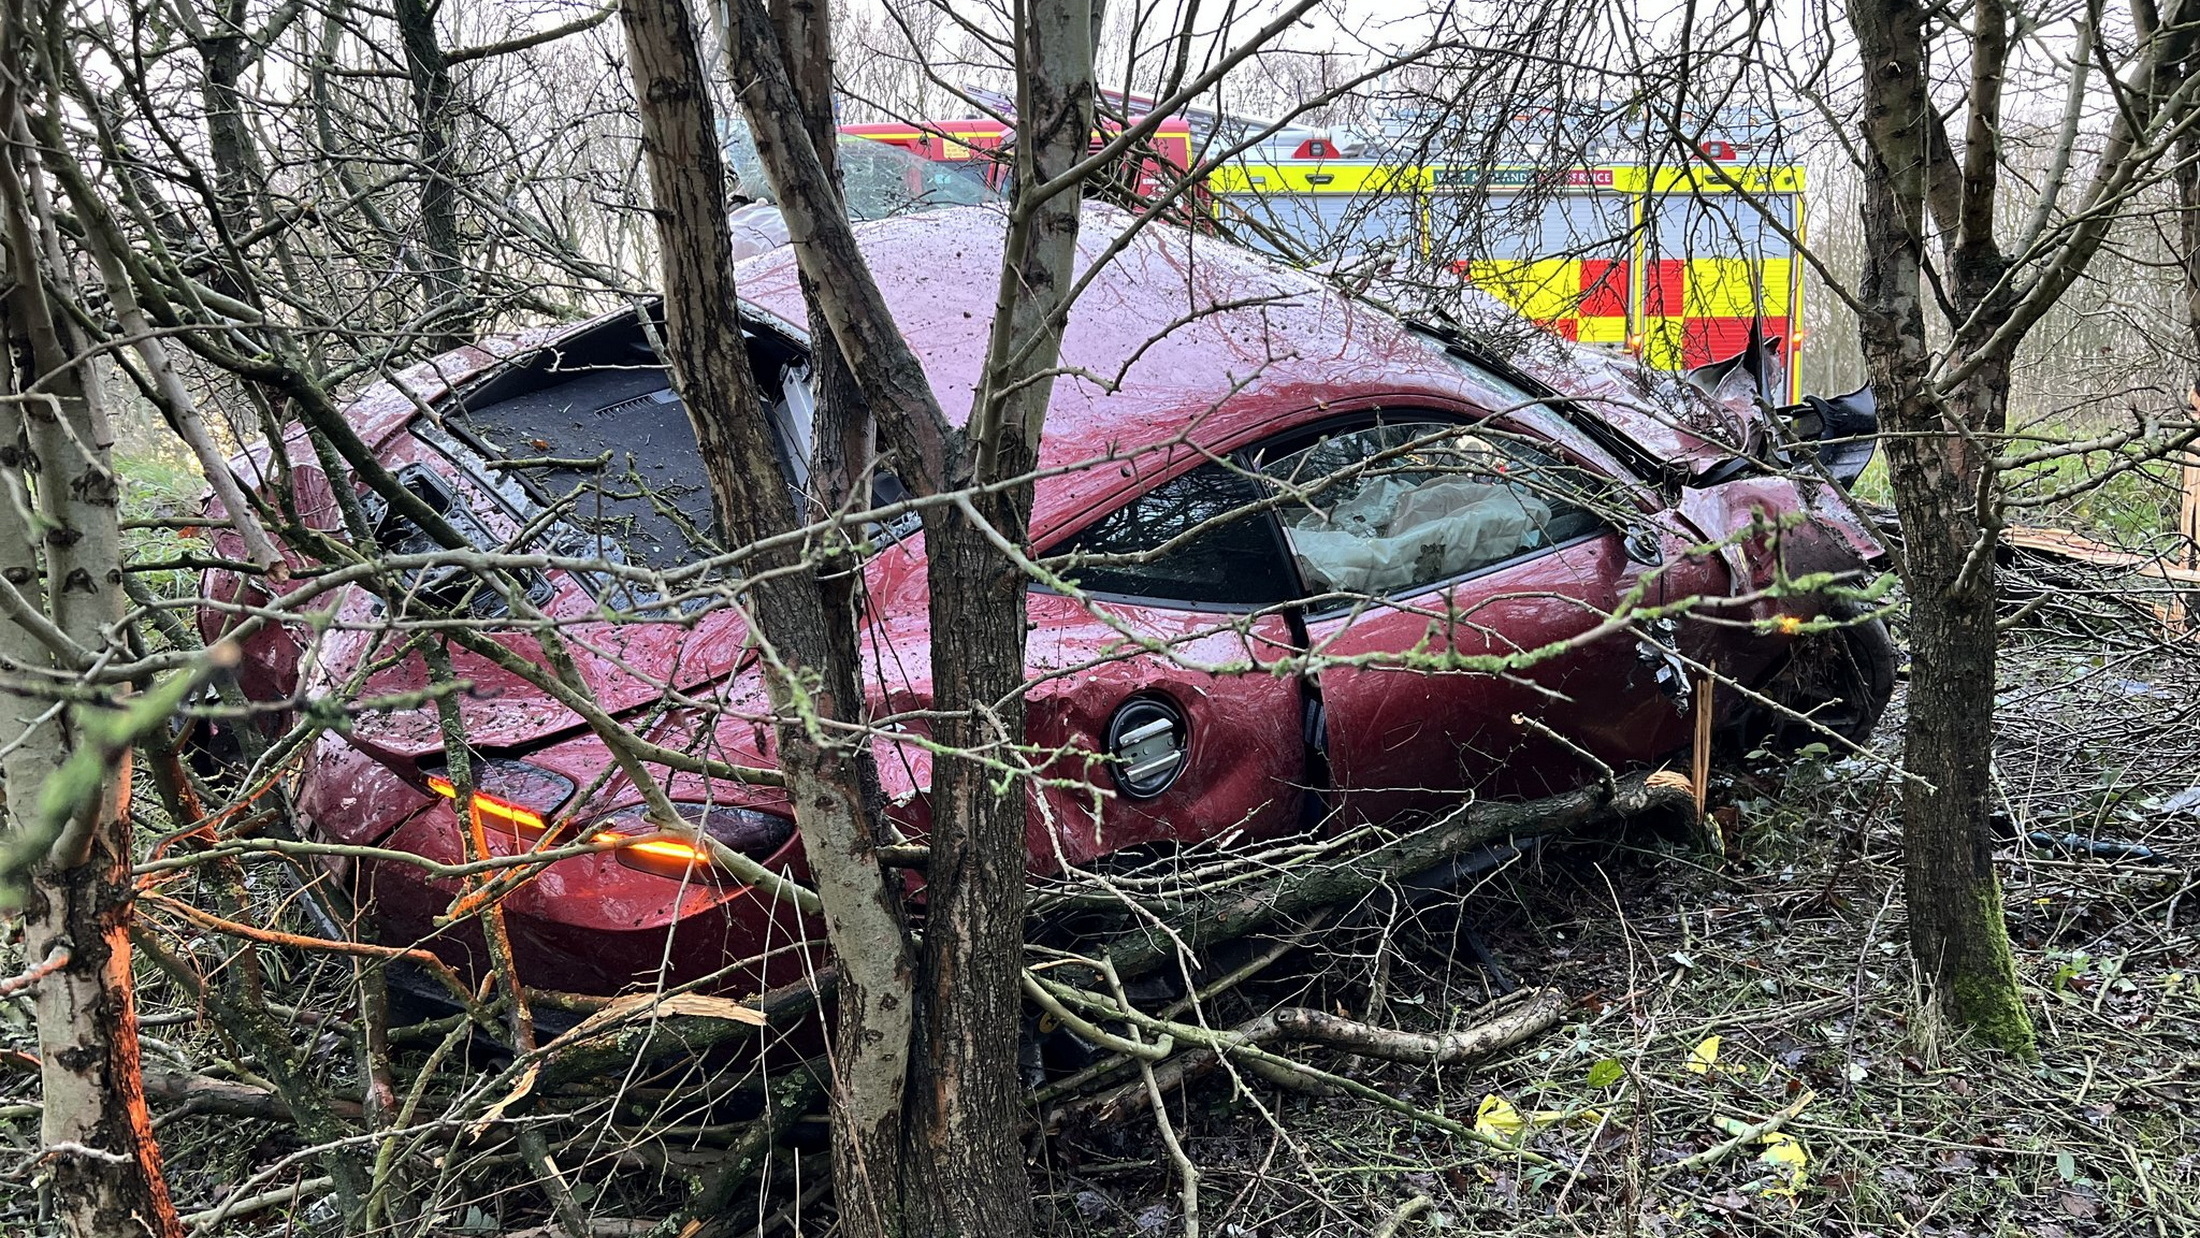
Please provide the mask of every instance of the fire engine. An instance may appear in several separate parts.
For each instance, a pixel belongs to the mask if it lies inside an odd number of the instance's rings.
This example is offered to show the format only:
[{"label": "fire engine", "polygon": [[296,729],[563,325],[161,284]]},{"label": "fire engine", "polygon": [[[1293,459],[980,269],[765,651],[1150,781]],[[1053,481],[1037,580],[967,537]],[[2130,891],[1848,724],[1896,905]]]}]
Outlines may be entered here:
[{"label": "fire engine", "polygon": [[[1013,137],[1013,127],[990,117],[907,123],[853,123],[840,126],[841,134],[892,144],[934,161],[970,165],[992,188],[1003,188],[1009,169],[1003,148]],[[1172,119],[1161,122],[1145,141],[1140,156],[1110,172],[1120,185],[1141,201],[1150,201],[1172,189],[1192,162],[1192,132],[1185,120]],[[1092,139],[1095,151],[1120,131],[1120,124],[1103,120]]]},{"label": "fire engine", "polygon": [[1301,261],[1335,263],[1403,262],[1420,271],[1451,271],[1562,338],[1639,356],[1657,369],[1687,370],[1731,357],[1749,347],[1753,331],[1777,350],[1787,400],[1798,399],[1796,352],[1800,344],[1805,174],[1800,166],[1740,162],[1731,143],[1706,143],[1705,159],[1682,168],[1618,161],[1564,168],[1407,164],[1338,155],[1330,142],[1307,138],[1289,158],[1224,164],[1206,182],[1217,212],[1253,245]]},{"label": "fire engine", "polygon": [[[1401,274],[1453,276],[1508,303],[1525,318],[1570,341],[1634,355],[1655,368],[1684,371],[1734,357],[1759,338],[1773,348],[1781,375],[1765,395],[1790,403],[1799,398],[1805,174],[1770,145],[1723,139],[1705,140],[1685,166],[1617,155],[1580,166],[1412,161],[1376,154],[1303,127],[1280,127],[1282,143],[1273,139],[1213,168],[1195,196],[1198,207],[1251,246],[1308,265],[1405,267]],[[1190,110],[1163,123],[1135,169],[1134,189],[1143,200],[1169,188],[1202,150],[1253,126],[1241,119]],[[892,143],[936,161],[985,158],[1013,135],[997,120],[951,120],[909,125],[846,125],[843,133]],[[998,187],[1003,173],[997,159],[988,181]]]}]

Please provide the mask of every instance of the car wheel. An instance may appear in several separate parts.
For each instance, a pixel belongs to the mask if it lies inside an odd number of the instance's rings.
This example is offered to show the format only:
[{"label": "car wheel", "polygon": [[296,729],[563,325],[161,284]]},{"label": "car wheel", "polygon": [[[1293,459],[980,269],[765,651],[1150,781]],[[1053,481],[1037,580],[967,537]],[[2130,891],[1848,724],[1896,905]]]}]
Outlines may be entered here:
[{"label": "car wheel", "polygon": [[1760,749],[1790,754],[1814,742],[1824,742],[1828,731],[1855,744],[1868,740],[1893,692],[1900,653],[1882,620],[1849,602],[1828,609],[1828,617],[1845,620],[1842,627],[1801,637],[1793,643],[1785,661],[1755,689],[1773,705],[1752,701],[1735,723],[1732,735],[1743,752]]}]

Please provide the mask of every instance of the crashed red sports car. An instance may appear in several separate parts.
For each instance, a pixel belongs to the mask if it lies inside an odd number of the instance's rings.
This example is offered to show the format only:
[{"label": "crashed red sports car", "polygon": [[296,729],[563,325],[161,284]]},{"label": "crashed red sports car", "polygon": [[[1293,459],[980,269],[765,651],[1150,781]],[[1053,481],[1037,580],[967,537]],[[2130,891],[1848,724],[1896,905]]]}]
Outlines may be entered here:
[{"label": "crashed red sports car", "polygon": [[[1077,302],[1045,431],[1030,543],[1078,588],[1030,588],[1028,741],[1052,759],[1030,792],[1029,862],[1036,875],[1230,837],[1251,840],[1489,796],[1541,795],[1686,749],[1701,668],[1745,689],[1715,693],[1719,726],[1754,743],[1781,729],[1768,700],[1808,714],[1813,733],[1862,738],[1891,692],[1894,662],[1884,629],[1838,598],[1868,580],[1883,552],[1837,485],[1869,456],[1870,411],[1852,397],[1773,414],[1756,401],[1751,356],[1686,383],[1564,345],[1501,362],[1458,332],[1404,322],[1304,275],[1215,240],[1156,225],[1131,240]],[[240,674],[249,694],[278,710],[320,699],[362,703],[303,758],[294,803],[310,836],[457,863],[467,854],[434,709],[417,703],[428,672],[389,621],[416,607],[463,619],[535,662],[544,621],[555,621],[594,702],[658,744],[748,767],[773,764],[768,705],[744,626],[697,565],[719,550],[696,440],[638,313],[439,357],[352,404],[348,421],[397,480],[481,550],[544,556],[503,593],[460,565],[417,558],[400,591],[342,590],[327,622],[257,631]],[[704,977],[731,991],[793,980],[817,927],[674,840],[557,860],[505,898],[521,976],[544,988],[596,992]],[[578,715],[488,660],[453,650],[478,791],[470,814],[504,853],[607,832],[647,835],[639,794]],[[966,409],[988,336],[1002,227],[982,206],[862,224],[868,261],[947,410]],[[869,529],[862,579],[862,657],[889,815],[914,839],[926,829],[928,624],[922,533],[891,521]],[[810,432],[803,307],[791,255],[781,249],[740,268],[750,346],[791,485],[801,488]],[[388,942],[423,943],[458,964],[477,966],[478,930],[448,914],[463,889],[410,864],[373,860],[342,870]],[[786,796],[774,787],[659,770],[692,826],[770,868],[803,871]],[[298,443],[289,470],[302,518],[341,536],[347,521],[312,451]],[[355,512],[390,555],[426,555],[438,545],[362,487]],[[1083,247],[1098,254],[1129,220],[1093,207]],[[210,597],[257,599],[249,580],[221,577]],[[202,617],[210,634],[237,618],[218,605]]]}]

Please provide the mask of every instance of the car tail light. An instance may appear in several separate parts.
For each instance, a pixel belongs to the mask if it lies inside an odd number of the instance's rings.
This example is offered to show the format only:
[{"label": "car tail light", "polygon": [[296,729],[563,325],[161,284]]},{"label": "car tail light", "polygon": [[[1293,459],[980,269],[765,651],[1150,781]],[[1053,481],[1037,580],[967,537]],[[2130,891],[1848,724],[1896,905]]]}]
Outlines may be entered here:
[{"label": "car tail light", "polygon": [[[547,831],[549,818],[570,799],[576,787],[575,781],[548,769],[518,761],[480,758],[473,763],[474,790],[470,804],[471,816],[485,828],[524,839],[535,839]],[[429,789],[441,797],[456,800],[457,786],[443,773],[430,773],[425,777]]]},{"label": "car tail light", "polygon": [[[630,868],[675,879],[713,877],[720,871],[700,838],[694,841],[657,833],[638,807],[625,810],[600,823],[592,841],[636,839],[616,851],[620,863]],[[686,823],[706,837],[761,862],[778,851],[794,833],[794,823],[787,818],[749,808],[682,803],[674,805]]]}]

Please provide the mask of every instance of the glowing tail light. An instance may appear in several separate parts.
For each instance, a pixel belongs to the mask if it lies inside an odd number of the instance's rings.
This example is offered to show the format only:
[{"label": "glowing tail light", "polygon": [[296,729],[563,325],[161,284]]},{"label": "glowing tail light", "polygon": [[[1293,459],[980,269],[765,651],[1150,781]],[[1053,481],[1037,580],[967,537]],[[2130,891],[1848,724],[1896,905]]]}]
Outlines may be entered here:
[{"label": "glowing tail light", "polygon": [[590,837],[593,842],[618,845],[615,858],[626,867],[654,875],[681,880],[720,880],[730,875],[716,860],[716,846],[740,853],[762,863],[773,857],[795,834],[791,819],[751,808],[681,802],[674,805],[693,835],[660,832],[638,807],[624,810],[600,822]]},{"label": "glowing tail light", "polygon": [[[484,826],[524,839],[536,838],[546,832],[546,823],[540,814],[523,806],[477,791],[471,795],[470,809],[474,819]],[[432,775],[427,778],[428,787],[436,794],[455,801],[458,797],[457,786],[446,778]]]},{"label": "glowing tail light", "polygon": [[615,853],[620,863],[651,874],[677,879],[713,877],[719,871],[710,854],[701,846],[671,837],[636,837],[614,831],[602,831],[590,838],[593,843],[623,843]]}]

